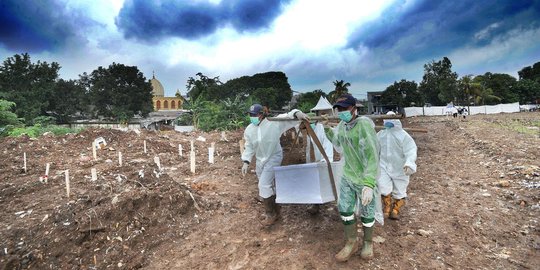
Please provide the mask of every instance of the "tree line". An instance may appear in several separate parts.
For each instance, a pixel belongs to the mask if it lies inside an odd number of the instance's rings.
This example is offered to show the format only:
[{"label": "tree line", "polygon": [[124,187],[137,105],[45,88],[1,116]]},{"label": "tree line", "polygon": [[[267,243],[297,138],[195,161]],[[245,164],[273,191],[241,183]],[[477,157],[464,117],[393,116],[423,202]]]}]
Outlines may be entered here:
[{"label": "tree line", "polygon": [[[106,67],[99,67],[90,73],[82,73],[77,80],[66,80],[59,78],[60,65],[55,62],[50,63],[39,61],[33,63],[28,53],[8,57],[0,67],[0,126],[11,125],[16,122],[31,125],[51,118],[58,123],[66,123],[76,119],[108,119],[125,122],[137,115],[145,116],[153,110],[152,97],[152,87],[149,81],[137,67],[114,63]],[[208,129],[229,129],[239,127],[248,122],[243,109],[256,102],[275,110],[282,110],[286,106],[299,109],[305,112],[314,107],[321,96],[328,98],[332,104],[338,96],[349,92],[350,83],[342,80],[333,81],[334,89],[327,94],[320,89],[302,93],[290,104],[293,93],[285,72],[274,71],[236,78],[222,83],[218,77],[211,77],[198,73],[187,80],[186,89],[188,98],[187,107],[200,113],[195,120]],[[399,107],[433,105],[445,105],[450,102],[459,105],[478,105],[516,102],[525,103],[537,103],[540,98],[540,62],[522,69],[518,72],[519,80],[507,74],[488,72],[482,75],[466,75],[459,78],[458,74],[452,70],[452,62],[445,57],[438,61],[432,61],[424,65],[424,75],[420,84],[403,79],[395,82],[384,90],[380,103]],[[218,120],[206,113],[212,111],[220,115]],[[213,121],[225,121],[229,124],[214,124]]]},{"label": "tree line", "polygon": [[53,117],[57,123],[66,123],[75,118],[100,118],[126,121],[135,115],[146,115],[153,110],[152,103],[152,88],[150,83],[136,67],[113,63],[106,68],[100,66],[89,74],[84,73],[76,80],[66,80],[59,78],[60,65],[55,62],[50,63],[39,61],[33,63],[28,53],[14,55],[6,59],[0,67],[0,99],[11,102],[8,107],[26,124],[31,125],[44,116]]},{"label": "tree line", "polygon": [[458,74],[452,70],[452,62],[446,57],[438,61],[432,61],[424,65],[424,73],[422,81],[418,84],[414,81],[408,81],[404,79],[389,86],[385,89],[381,97],[381,104],[395,105],[397,107],[419,106],[430,105],[438,106],[445,105],[451,102],[456,105],[491,105],[501,103],[508,103],[519,102],[523,104],[531,104],[538,103],[540,98],[540,61],[533,65],[525,67],[518,71],[519,79],[507,74],[486,72],[482,75],[466,75],[459,78]]}]

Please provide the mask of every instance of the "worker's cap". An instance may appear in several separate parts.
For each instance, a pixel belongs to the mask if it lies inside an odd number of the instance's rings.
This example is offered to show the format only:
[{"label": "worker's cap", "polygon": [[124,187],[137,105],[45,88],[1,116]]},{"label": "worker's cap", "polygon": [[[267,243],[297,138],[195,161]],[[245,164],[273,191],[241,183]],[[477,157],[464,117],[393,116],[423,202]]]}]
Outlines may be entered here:
[{"label": "worker's cap", "polygon": [[256,115],[260,114],[263,110],[263,106],[259,104],[253,104],[249,109],[247,112],[251,115]]},{"label": "worker's cap", "polygon": [[352,106],[356,106],[356,100],[352,95],[348,94],[343,94],[345,95],[341,95],[336,101],[336,102],[333,106],[333,108],[340,107],[346,108]]}]

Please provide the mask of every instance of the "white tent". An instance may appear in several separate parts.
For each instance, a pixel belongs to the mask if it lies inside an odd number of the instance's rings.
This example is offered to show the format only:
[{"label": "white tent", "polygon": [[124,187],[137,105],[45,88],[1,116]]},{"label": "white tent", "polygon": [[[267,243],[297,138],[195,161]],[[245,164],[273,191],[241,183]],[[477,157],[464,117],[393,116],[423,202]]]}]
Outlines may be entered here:
[{"label": "white tent", "polygon": [[313,111],[322,111],[331,110],[333,109],[332,106],[328,100],[322,96],[321,96],[318,102],[315,107],[310,110]]}]

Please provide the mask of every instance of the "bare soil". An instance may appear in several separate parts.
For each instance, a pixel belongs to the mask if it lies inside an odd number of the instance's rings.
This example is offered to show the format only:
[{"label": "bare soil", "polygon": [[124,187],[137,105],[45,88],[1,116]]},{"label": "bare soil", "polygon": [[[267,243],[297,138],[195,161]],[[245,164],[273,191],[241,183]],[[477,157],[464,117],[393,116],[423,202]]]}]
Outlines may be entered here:
[{"label": "bare soil", "polygon": [[[429,133],[411,133],[418,146],[418,172],[411,177],[408,201],[400,221],[387,220],[383,226],[377,224],[375,231],[375,258],[367,262],[356,255],[346,263],[336,263],[333,256],[344,244],[342,226],[334,203],[325,204],[318,215],[309,215],[306,205],[281,205],[282,219],[270,229],[263,229],[257,220],[264,207],[258,200],[257,179],[254,172],[242,177],[239,144],[243,131],[222,133],[128,132],[116,130],[90,129],[76,135],[44,136],[37,139],[23,138],[4,138],[0,140],[0,269],[341,269],[356,269],[362,267],[389,269],[540,269],[540,137],[538,112],[509,114],[469,116],[466,120],[442,117],[417,117],[403,120],[405,127],[427,128]],[[284,164],[302,163],[304,154],[301,142],[296,146],[288,134],[281,139],[285,155]],[[98,161],[92,159],[91,142],[98,137],[104,137],[108,147],[98,150]],[[195,141],[197,161],[196,174],[190,173],[189,152],[191,139]],[[208,164],[208,147],[215,142],[216,151],[215,164]],[[38,182],[39,176],[44,175],[46,162],[51,164],[48,183]],[[64,170],[69,170],[71,191],[68,199],[65,188]],[[98,180],[90,181],[90,169],[97,168]],[[27,172],[23,170],[23,153],[27,154]],[[143,153],[143,140],[147,142],[148,153]],[[154,161],[154,157],[160,157],[161,170]],[[183,155],[179,157],[178,144],[183,145]],[[123,157],[122,167],[118,162],[118,151]]]}]

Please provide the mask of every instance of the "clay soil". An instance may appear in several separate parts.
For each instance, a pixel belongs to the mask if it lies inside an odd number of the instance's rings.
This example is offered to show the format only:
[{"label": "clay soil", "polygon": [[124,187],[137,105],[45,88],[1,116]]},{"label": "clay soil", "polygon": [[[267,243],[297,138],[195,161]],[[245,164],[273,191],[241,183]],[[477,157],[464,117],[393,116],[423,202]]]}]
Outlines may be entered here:
[{"label": "clay soil", "polygon": [[[308,214],[308,205],[281,205],[281,221],[269,229],[262,228],[257,219],[264,206],[258,201],[257,180],[253,171],[243,178],[240,172],[241,163],[239,143],[243,131],[202,133],[148,132],[90,129],[76,135],[9,138],[0,139],[0,269],[342,269],[374,268],[387,269],[540,269],[540,137],[538,112],[509,114],[469,116],[466,120],[441,117],[417,117],[403,120],[405,127],[426,128],[429,133],[411,133],[418,146],[418,172],[411,177],[407,204],[400,220],[387,220],[384,225],[376,224],[374,239],[375,257],[369,261],[361,260],[358,254],[345,263],[336,263],[333,256],[344,244],[341,221],[332,202],[323,205],[318,215]],[[285,155],[284,164],[304,163],[302,144],[295,145],[288,133],[282,140]],[[97,151],[98,159],[92,160],[91,142],[98,137],[104,137],[108,146]],[[195,141],[197,162],[195,175],[190,172],[189,151],[191,139]],[[215,164],[208,163],[208,147],[215,142],[216,153]],[[39,183],[39,177],[45,174],[46,163],[50,163],[48,183]],[[71,195],[66,195],[65,170],[69,170]],[[98,179],[91,181],[91,168],[97,169]],[[27,171],[23,171],[23,153],[27,154]],[[119,151],[124,159],[121,167],[118,162]],[[178,143],[183,146],[183,155],[179,156]],[[147,143],[148,153],[143,152],[144,139]],[[155,163],[154,158],[159,156],[160,166]]]}]

